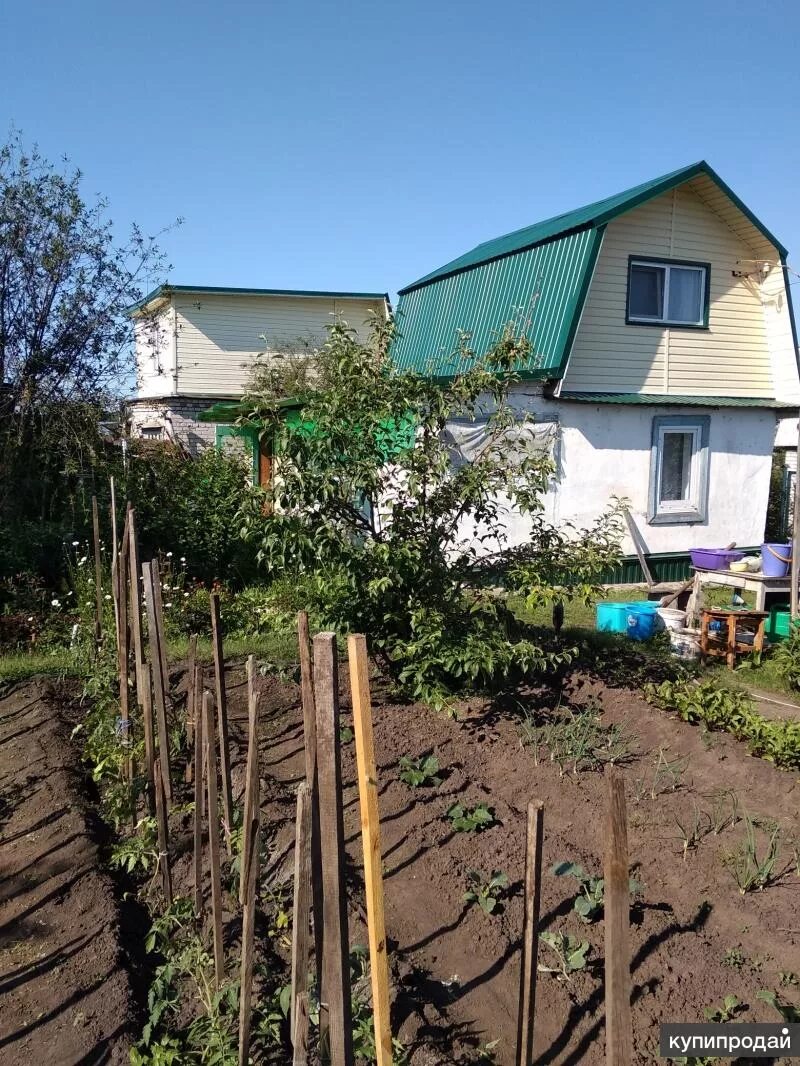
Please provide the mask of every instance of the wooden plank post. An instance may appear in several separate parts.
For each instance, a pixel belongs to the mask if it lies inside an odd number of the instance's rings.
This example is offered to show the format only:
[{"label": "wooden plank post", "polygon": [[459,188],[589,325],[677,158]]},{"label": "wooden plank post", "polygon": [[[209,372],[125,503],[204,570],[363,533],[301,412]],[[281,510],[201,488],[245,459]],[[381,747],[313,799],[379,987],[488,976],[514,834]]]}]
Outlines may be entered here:
[{"label": "wooden plank post", "polygon": [[99,521],[99,515],[97,497],[93,494],[92,502],[93,545],[94,549],[95,577],[95,643],[99,648],[102,638],[102,616],[103,612],[102,587],[102,568]]},{"label": "wooden plank post", "polygon": [[[320,816],[320,837],[322,848],[324,946],[321,1006],[327,1006],[327,1031],[332,1066],[353,1066],[351,997],[349,963],[349,940],[344,861],[344,846],[337,653],[335,632],[316,634],[313,642],[317,756]],[[320,1020],[320,1038],[324,1039],[322,1010]]]},{"label": "wooden plank post", "polygon": [[128,672],[130,652],[129,643],[128,610],[128,555],[120,553],[117,558],[116,574],[117,580],[117,637],[120,723],[123,740],[128,752],[125,765],[127,779],[132,782],[132,761],[130,753],[132,740],[129,707],[129,677]]},{"label": "wooden plank post", "polygon": [[348,650],[360,803],[366,901],[376,1055],[376,1066],[392,1066],[392,1042],[390,1018],[388,960],[385,925],[377,773],[375,762],[366,637],[352,633],[348,639]]},{"label": "wooden plank post", "polygon": [[110,476],[110,511],[112,542],[112,591],[114,599],[115,621],[115,630],[117,643],[119,647],[120,635],[119,596],[119,581],[118,577],[119,555],[116,495],[115,486],[115,478]]},{"label": "wooden plank post", "polygon": [[[141,675],[142,667],[145,660],[144,651],[142,625],[142,592],[141,569],[136,522],[136,511],[129,503],[128,508],[128,533],[129,543],[128,547],[130,580],[130,622],[134,653],[136,687],[138,694],[143,684]],[[142,702],[140,694],[137,698],[140,706]]]},{"label": "wooden plank post", "polygon": [[294,1032],[295,1036],[292,1066],[308,1066],[309,1011],[308,992],[298,995],[296,1009],[296,1020],[294,1026]]},{"label": "wooden plank post", "polygon": [[605,990],[606,1012],[606,1061],[609,1066],[632,1066],[631,982],[629,938],[629,911],[630,907],[626,804],[623,778],[617,768],[608,765],[605,772],[607,791],[605,826],[605,862],[604,867],[605,889]]},{"label": "wooden plank post", "polygon": [[159,855],[159,867],[163,892],[167,907],[171,906],[173,900],[171,876],[168,851],[168,832],[167,805],[163,785],[163,781],[157,759],[154,772],[156,805],[156,813]]},{"label": "wooden plank post", "polygon": [[207,811],[213,930],[213,941],[216,988],[220,987],[224,979],[224,964],[223,943],[219,824],[219,804],[217,774],[217,759],[215,737],[213,699],[212,694],[206,690],[203,696],[203,727],[206,758],[207,780]]},{"label": "wooden plank post", "polygon": [[317,752],[313,666],[307,611],[299,611],[297,620],[304,734],[305,776],[311,795],[311,869],[315,967],[318,999],[321,993],[321,981],[323,952],[323,889],[320,835],[319,794],[317,766]]},{"label": "wooden plank post", "polygon": [[541,801],[533,801],[528,804],[527,815],[525,890],[517,1042],[517,1066],[531,1066],[533,1059],[536,984],[537,976],[543,835],[543,805]]},{"label": "wooden plank post", "polygon": [[163,628],[158,610],[158,592],[160,577],[157,560],[142,565],[142,572],[145,583],[145,593],[148,622],[148,637],[150,652],[150,668],[152,677],[161,773],[164,784],[164,791],[168,802],[172,800],[169,754],[169,744],[166,711],[166,676],[162,668]]},{"label": "wooden plank post", "polygon": [[152,696],[152,688],[150,664],[145,662],[142,666],[139,696],[141,701],[145,756],[147,787],[147,802],[150,815],[155,817],[155,751]]},{"label": "wooden plank post", "polygon": [[[197,661],[197,635],[192,634],[189,639],[189,645],[187,663],[186,723],[186,738],[187,752],[193,751],[194,744],[193,739],[197,716],[197,698],[198,690],[195,684],[196,676],[195,668]],[[191,783],[193,779],[193,761],[192,757],[187,757],[184,776],[185,783]]]},{"label": "wooden plank post", "polygon": [[308,992],[310,929],[309,925],[311,898],[311,790],[308,782],[302,782],[298,788],[297,797],[294,871],[294,886],[291,973],[291,1012],[290,1029],[293,1047],[299,1043],[308,1045],[307,1019],[305,1034],[297,1031],[300,1023],[299,1004],[300,997]]},{"label": "wooden plank post", "polygon": [[240,891],[243,908],[242,947],[240,983],[239,1051],[239,1066],[247,1066],[249,1059],[252,985],[254,953],[254,932],[259,862],[260,808],[258,742],[258,700],[255,690],[256,659],[251,655],[247,662],[248,684],[248,748],[244,802],[243,823],[246,831],[243,846]]},{"label": "wooden plank post", "polygon": [[227,713],[227,701],[225,685],[224,660],[219,593],[211,593],[211,617],[212,639],[220,752],[220,764],[222,784],[223,818],[227,848],[230,853],[231,845],[231,833],[233,822],[233,808],[231,778]]},{"label": "wooden plank post", "polygon": [[163,603],[160,561],[156,558],[151,560],[150,565],[153,577],[154,601],[154,607],[157,623],[159,662],[164,696],[165,714],[169,693],[169,678],[167,658],[167,648],[163,616]]},{"label": "wooden plank post", "polygon": [[194,791],[193,858],[195,915],[200,918],[203,912],[203,823],[205,810],[204,799],[204,790],[205,784],[203,776],[204,754],[204,742],[203,715],[199,709],[199,695],[201,691],[202,673],[199,664],[195,664],[193,686],[198,696],[198,712],[194,732]]}]

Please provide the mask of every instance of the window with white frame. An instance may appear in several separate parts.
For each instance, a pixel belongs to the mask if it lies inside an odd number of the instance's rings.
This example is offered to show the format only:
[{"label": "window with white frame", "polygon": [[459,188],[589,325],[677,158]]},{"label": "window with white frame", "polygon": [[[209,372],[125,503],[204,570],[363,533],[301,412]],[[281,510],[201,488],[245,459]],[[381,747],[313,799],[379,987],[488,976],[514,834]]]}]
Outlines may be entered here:
[{"label": "window with white frame", "polygon": [[709,264],[704,264],[630,257],[628,285],[627,322],[633,324],[667,325],[691,328],[702,328],[708,325],[708,298]]},{"label": "window with white frame", "polygon": [[704,522],[707,517],[709,434],[710,416],[692,417],[658,417],[653,420],[651,459],[649,521],[653,524]]}]

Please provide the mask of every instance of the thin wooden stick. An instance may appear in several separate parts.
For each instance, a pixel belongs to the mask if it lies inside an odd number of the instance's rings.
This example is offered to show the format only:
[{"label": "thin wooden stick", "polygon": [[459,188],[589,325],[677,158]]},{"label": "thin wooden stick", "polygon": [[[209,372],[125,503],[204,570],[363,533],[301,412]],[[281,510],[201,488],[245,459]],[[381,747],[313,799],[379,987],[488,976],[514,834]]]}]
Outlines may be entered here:
[{"label": "thin wooden stick", "polygon": [[[137,693],[139,693],[143,683],[141,673],[143,664],[145,660],[144,653],[142,625],[142,594],[141,567],[136,526],[136,513],[134,508],[129,504],[128,509],[128,525],[130,588],[130,613],[131,633],[133,642]],[[140,694],[137,698],[140,706],[142,702]]]},{"label": "thin wooden stick", "polygon": [[[332,1066],[353,1066],[351,997],[349,965],[349,941],[345,883],[339,702],[338,689],[338,669],[335,633],[328,632],[316,635],[313,643],[317,754],[320,815],[320,838],[322,847],[324,947],[321,1007],[327,1004],[328,1014],[327,1025]],[[320,1038],[324,1039],[322,1011],[320,1017]]]},{"label": "thin wooden stick", "polygon": [[[290,1028],[293,1046],[304,1039],[297,1031],[299,1019],[298,1012],[299,997],[308,992],[310,932],[309,928],[311,884],[311,791],[307,782],[302,782],[298,789],[297,796],[294,873],[294,886],[291,973],[291,1017]],[[304,1040],[307,1044],[307,1033]]]},{"label": "thin wooden stick", "polygon": [[223,648],[219,594],[211,593],[211,618],[213,657],[214,662],[220,755],[220,766],[222,782],[223,820],[227,846],[230,853],[231,846],[231,833],[233,822],[233,809],[229,746]]},{"label": "thin wooden stick", "polygon": [[[191,750],[193,746],[193,734],[196,727],[197,711],[197,697],[198,691],[195,685],[195,668],[197,660],[197,635],[193,634],[189,639],[189,647],[187,661],[186,727],[186,738],[187,750]],[[190,757],[186,763],[184,777],[185,783],[191,783],[193,779],[193,761]]]},{"label": "thin wooden stick", "polygon": [[118,560],[119,556],[118,543],[117,511],[116,504],[115,478],[110,476],[110,511],[112,538],[112,588],[114,597],[116,644],[119,648],[120,636],[120,621],[118,597],[119,593],[118,574]]},{"label": "thin wooden stick", "polygon": [[121,724],[124,741],[128,752],[125,763],[127,779],[132,781],[132,765],[130,753],[132,739],[130,727],[129,700],[129,678],[128,674],[129,658],[129,650],[127,556],[119,555],[117,559],[117,615],[119,703]]},{"label": "thin wooden stick", "polygon": [[629,936],[629,912],[630,908],[626,805],[623,778],[615,767],[607,765],[605,773],[607,785],[607,803],[605,823],[605,943],[606,1057],[607,1066],[632,1066],[631,984]]},{"label": "thin wooden stick", "polygon": [[168,907],[172,905],[172,886],[168,852],[168,831],[166,798],[163,787],[163,779],[160,772],[159,763],[157,758],[154,772],[156,804],[156,812],[159,854],[159,867],[161,874],[162,888],[166,903]]},{"label": "thin wooden stick", "polygon": [[317,767],[317,753],[313,667],[309,630],[308,613],[300,610],[297,617],[299,654],[301,677],[301,694],[304,729],[305,777],[311,791],[311,811],[312,823],[311,830],[312,894],[316,987],[318,999],[321,994],[320,984],[322,971],[323,947],[323,888],[320,837],[319,793]]},{"label": "thin wooden stick", "polygon": [[368,934],[370,957],[376,1060],[377,1066],[392,1066],[392,1042],[390,1018],[388,962],[384,913],[384,899],[377,778],[375,760],[366,639],[363,635],[351,634],[348,639],[348,649],[360,803]]},{"label": "thin wooden stick", "polygon": [[98,648],[102,638],[102,615],[103,611],[102,588],[102,569],[98,504],[96,495],[92,495],[92,513],[96,591],[95,600],[95,641]]},{"label": "thin wooden stick", "polygon": [[259,858],[258,854],[260,818],[258,741],[258,701],[255,689],[255,658],[251,655],[247,662],[248,682],[248,747],[243,822],[246,831],[243,850],[240,883],[243,911],[239,1032],[239,1066],[247,1066],[249,1054],[254,943],[254,930]]},{"label": "thin wooden stick", "polygon": [[295,1007],[294,1047],[292,1066],[308,1066],[309,1011],[308,992],[303,992],[298,995]]},{"label": "thin wooden stick", "polygon": [[159,663],[162,680],[162,688],[164,696],[165,715],[169,692],[169,679],[165,632],[163,616],[163,605],[161,571],[158,559],[153,559],[150,564],[153,577],[154,599],[154,607],[157,624]]},{"label": "thin wooden stick", "polygon": [[151,674],[150,665],[146,662],[142,664],[141,683],[139,694],[141,700],[147,785],[147,799],[148,807],[151,817],[155,815],[155,751],[153,721]]},{"label": "thin wooden stick", "polygon": [[165,676],[162,670],[161,645],[163,641],[163,632],[158,614],[157,587],[160,579],[157,560],[142,565],[142,572],[145,582],[146,603],[148,620],[148,636],[150,651],[150,668],[152,676],[160,762],[165,795],[169,803],[172,799],[169,756],[169,745],[166,710]]},{"label": "thin wooden stick", "polygon": [[[193,842],[194,846],[193,857],[195,914],[199,918],[203,915],[203,832],[204,808],[204,787],[203,772],[204,754],[203,747],[204,743],[203,714],[198,712],[194,733],[194,807]],[[193,683],[194,690],[199,694],[201,690],[202,676],[200,665],[195,664]]]},{"label": "thin wooden stick", "polygon": [[258,804],[253,805],[251,800],[251,811],[249,815],[247,809],[248,794],[258,796],[259,782],[258,739],[258,699],[255,688],[256,672],[255,656],[249,655],[247,662],[248,706],[248,746],[245,783],[245,808],[243,820],[243,831],[242,848],[243,864],[240,878],[239,893],[240,904],[244,905],[246,885],[249,881],[250,872],[247,866],[252,849],[251,837],[253,830],[254,819],[258,821]]},{"label": "thin wooden stick", "polygon": [[216,988],[220,987],[224,978],[224,966],[222,916],[222,901],[219,826],[219,805],[217,775],[217,761],[214,722],[213,697],[210,692],[206,691],[203,696],[203,727],[206,756],[207,780],[207,811],[211,881],[211,893],[213,928],[213,938]]},{"label": "thin wooden stick", "polygon": [[527,825],[524,910],[517,1041],[517,1066],[531,1066],[533,1059],[535,1005],[538,953],[543,833],[543,805],[541,801],[531,801],[527,809]]}]

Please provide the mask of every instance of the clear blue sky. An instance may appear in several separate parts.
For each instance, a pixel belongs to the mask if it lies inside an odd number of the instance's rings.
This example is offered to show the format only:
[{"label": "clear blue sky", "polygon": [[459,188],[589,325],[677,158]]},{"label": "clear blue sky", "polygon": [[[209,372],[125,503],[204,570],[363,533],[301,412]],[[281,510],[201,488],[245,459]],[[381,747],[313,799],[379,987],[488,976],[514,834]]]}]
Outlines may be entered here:
[{"label": "clear blue sky", "polygon": [[52,159],[67,154],[85,173],[85,190],[109,196],[115,223],[136,220],[150,233],[183,215],[185,224],[164,238],[173,283],[391,291],[483,241],[705,157],[790,250],[800,270],[800,7],[795,0],[672,0],[668,3],[526,2],[519,0],[407,0],[399,3],[211,2],[5,1],[0,7],[0,122],[18,127]]}]

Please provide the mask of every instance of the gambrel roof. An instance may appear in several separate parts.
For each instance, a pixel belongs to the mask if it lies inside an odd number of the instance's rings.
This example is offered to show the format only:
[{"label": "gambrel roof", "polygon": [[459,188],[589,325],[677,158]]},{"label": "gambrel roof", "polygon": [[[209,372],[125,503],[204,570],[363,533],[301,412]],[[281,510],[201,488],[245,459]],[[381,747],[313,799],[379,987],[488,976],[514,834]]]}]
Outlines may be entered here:
[{"label": "gambrel roof", "polygon": [[788,252],[704,160],[602,200],[486,242],[400,290],[397,318],[399,335],[393,347],[395,366],[447,378],[457,370],[455,353],[459,331],[470,330],[468,346],[479,356],[489,350],[509,320],[524,329],[532,343],[533,355],[520,370],[525,377],[544,379],[562,378],[585,301],[606,224],[675,187],[689,182],[696,195],[760,256],[770,260],[777,254],[783,264]]}]

